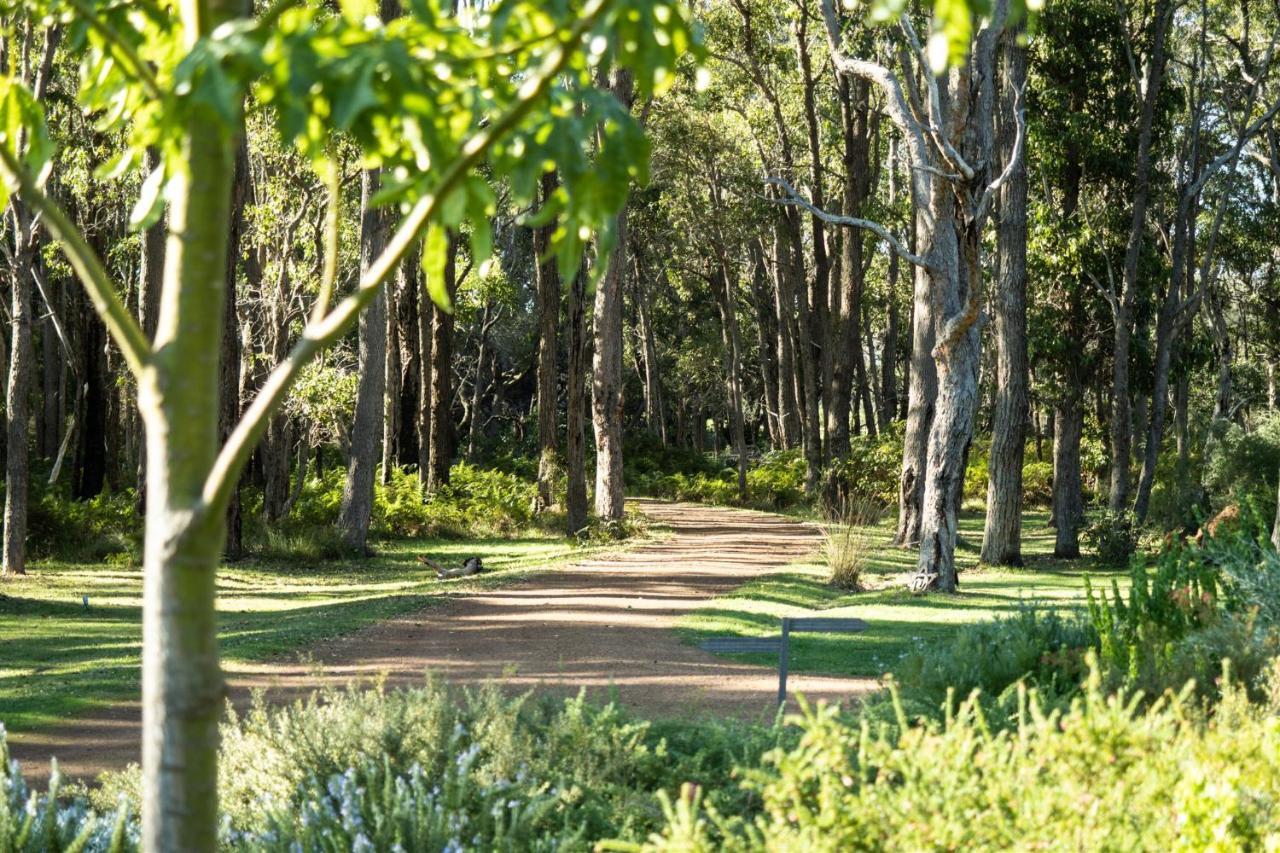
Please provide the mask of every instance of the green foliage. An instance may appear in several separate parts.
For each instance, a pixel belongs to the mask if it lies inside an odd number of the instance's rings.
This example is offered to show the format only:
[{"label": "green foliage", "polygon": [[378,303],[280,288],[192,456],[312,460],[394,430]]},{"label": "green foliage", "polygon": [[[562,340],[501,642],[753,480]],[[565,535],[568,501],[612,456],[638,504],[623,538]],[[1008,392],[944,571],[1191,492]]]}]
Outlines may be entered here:
[{"label": "green foliage", "polygon": [[1093,515],[1089,523],[1082,531],[1083,540],[1094,550],[1099,563],[1105,566],[1118,567],[1126,565],[1137,550],[1141,530],[1136,526],[1132,515],[1127,511],[1116,513],[1104,508]]},{"label": "green foliage", "polygon": [[1238,423],[1218,420],[1211,424],[1205,461],[1204,484],[1219,505],[1226,502],[1251,503],[1266,517],[1274,517],[1277,494],[1277,476],[1280,471],[1280,412],[1265,417],[1254,431],[1246,432]]},{"label": "green foliage", "polygon": [[[386,484],[376,484],[371,529],[376,536],[393,539],[400,538],[509,536],[533,526],[532,506],[537,486],[522,476],[460,462],[451,468],[449,483],[426,496],[414,472],[393,467]],[[269,530],[261,530],[260,539],[267,554],[284,559],[333,559],[348,555],[335,529],[345,481],[345,469],[335,467],[308,479],[289,517]]]},{"label": "green foliage", "polygon": [[748,774],[746,785],[760,794],[764,814],[743,819],[705,803],[692,789],[677,804],[666,803],[667,826],[644,845],[617,845],[615,849],[663,851],[1010,849],[1268,850],[1280,843],[1275,815],[1280,807],[1280,726],[1269,712],[1249,707],[1240,691],[1231,691],[1210,719],[1201,718],[1187,702],[1176,697],[1143,711],[1127,694],[1105,695],[1095,670],[1084,693],[1065,712],[1047,711],[1034,693],[1019,692],[1017,723],[1010,731],[991,728],[979,703],[970,700],[944,722],[911,726],[901,714],[899,728],[853,724],[829,708],[807,709],[795,721],[802,730],[797,748],[768,753],[763,767]]},{"label": "green foliage", "polygon": [[894,422],[891,427],[874,436],[862,434],[851,437],[849,457],[833,461],[825,473],[823,501],[829,507],[838,507],[847,500],[868,500],[883,506],[890,506],[897,502],[901,468],[904,422]]},{"label": "green foliage", "polygon": [[767,452],[758,464],[747,471],[748,501],[751,505],[779,509],[799,504],[804,498],[805,463],[800,450]]},{"label": "green foliage", "polygon": [[1027,505],[1045,507],[1051,504],[1053,495],[1052,491],[1053,481],[1053,465],[1049,462],[1030,461],[1023,466],[1023,489],[1024,501]]},{"label": "green foliage", "polygon": [[137,825],[126,806],[110,807],[99,815],[83,799],[60,797],[62,779],[55,763],[47,792],[41,793],[28,788],[19,770],[18,763],[10,760],[5,729],[0,723],[0,853],[121,853],[138,849]]},{"label": "green foliage", "polygon": [[[224,724],[219,793],[227,820],[225,843],[236,849],[338,849],[362,849],[361,834],[377,849],[392,849],[396,840],[407,850],[461,849],[591,849],[594,840],[611,837],[642,838],[660,825],[661,813],[653,793],[689,782],[726,789],[709,799],[734,811],[746,808],[751,795],[726,784],[737,764],[756,764],[764,752],[785,742],[782,730],[722,721],[648,723],[628,718],[615,705],[593,706],[580,698],[506,697],[493,685],[459,692],[430,681],[423,687],[406,690],[330,691],[286,707],[269,708],[260,701],[247,715]],[[97,799],[137,798],[137,770],[108,778]]]},{"label": "green foliage", "polygon": [[867,705],[872,717],[891,721],[893,703],[900,703],[910,715],[939,721],[955,710],[956,701],[979,691],[983,707],[993,725],[1002,726],[1016,721],[1018,684],[1035,687],[1044,703],[1053,703],[1076,694],[1084,669],[1085,650],[1095,645],[1098,637],[1091,623],[1075,612],[1063,613],[1027,605],[1013,616],[962,626],[946,644],[922,644],[910,651],[894,668],[895,681],[899,686],[894,701],[882,694]]},{"label": "green foliage", "polygon": [[136,509],[136,498],[132,489],[116,494],[104,493],[85,501],[72,499],[60,491],[36,485],[30,497],[27,546],[32,557],[70,561],[105,561],[130,563],[137,560],[141,551],[142,523]]},{"label": "green foliage", "polygon": [[[650,454],[633,469],[627,480],[629,486],[642,494],[681,501],[701,502],[718,505],[743,505],[763,509],[784,509],[804,503],[805,463],[799,450],[770,451],[748,468],[747,475],[747,500],[742,502],[738,491],[736,467],[717,468],[713,462],[699,454],[675,450],[658,454]],[[688,469],[671,471],[666,465],[689,465]]]}]

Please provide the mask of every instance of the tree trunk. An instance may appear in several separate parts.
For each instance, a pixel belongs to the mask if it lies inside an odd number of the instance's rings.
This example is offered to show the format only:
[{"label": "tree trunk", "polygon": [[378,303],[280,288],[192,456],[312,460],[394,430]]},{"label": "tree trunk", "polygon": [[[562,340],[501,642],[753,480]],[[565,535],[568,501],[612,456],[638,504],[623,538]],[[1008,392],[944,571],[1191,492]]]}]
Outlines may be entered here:
[{"label": "tree trunk", "polygon": [[[550,242],[555,223],[551,223],[533,230],[539,338],[539,347],[537,357],[537,397],[539,440],[539,464],[535,511],[541,513],[549,509],[554,503],[554,485],[559,464],[557,430],[558,391],[557,357],[558,349],[557,334],[560,312],[561,285],[556,258],[551,254]],[[547,203],[558,184],[555,172],[549,172],[543,176],[541,184],[543,204]]]},{"label": "tree trunk", "polygon": [[11,575],[25,574],[25,546],[30,475],[28,438],[29,400],[34,354],[32,343],[32,283],[36,253],[35,234],[30,216],[19,204],[10,205],[9,221],[14,233],[14,252],[11,265],[11,332],[10,357],[6,395],[6,467],[3,540],[3,563],[0,574]]},{"label": "tree trunk", "polygon": [[1062,397],[1056,410],[1054,444],[1053,514],[1056,530],[1054,556],[1061,558],[1077,558],[1080,554],[1078,533],[1083,517],[1083,495],[1081,479],[1081,439],[1084,419],[1082,389],[1075,387]]},{"label": "tree trunk", "polygon": [[1142,107],[1139,120],[1131,223],[1125,261],[1122,291],[1111,299],[1114,324],[1111,429],[1111,476],[1109,506],[1113,513],[1127,509],[1130,487],[1130,464],[1132,425],[1130,406],[1130,359],[1132,335],[1133,309],[1138,287],[1138,270],[1143,242],[1150,191],[1151,149],[1156,107],[1162,85],[1166,58],[1166,36],[1172,17],[1171,0],[1158,0],[1153,11],[1151,50],[1147,58]]},{"label": "tree trunk", "polygon": [[[378,465],[384,403],[387,300],[385,290],[380,290],[358,320],[358,373],[359,379],[351,437],[350,455],[338,523],[338,527],[347,546],[357,553],[367,553],[367,538],[373,511],[375,473]],[[362,272],[380,255],[387,242],[387,224],[385,212],[369,204],[380,183],[379,170],[367,170],[362,174],[361,200],[360,262]]]},{"label": "tree trunk", "polygon": [[[593,365],[592,410],[596,452],[595,510],[598,517],[607,521],[622,519],[624,507],[622,411],[623,405],[622,364],[622,283],[628,267],[627,212],[625,206],[617,217],[616,240],[604,275],[597,288],[593,316],[595,349]],[[630,71],[615,72],[611,84],[612,92],[628,110],[633,102],[633,82]]]},{"label": "tree trunk", "polygon": [[662,389],[650,290],[643,270],[638,262],[635,266],[634,288],[639,338],[643,355],[644,369],[642,377],[645,391],[645,422],[651,433],[666,447],[667,438]]},{"label": "tree trunk", "polygon": [[[183,162],[169,181],[170,214],[162,292],[154,352],[139,381],[139,406],[147,430],[147,495],[143,611],[142,714],[143,718],[142,845],[147,852],[214,850],[218,839],[217,727],[225,694],[218,660],[214,578],[226,531],[226,514],[205,509],[204,488],[218,448],[220,359],[237,139],[228,136],[221,119],[197,109],[186,120]],[[240,4],[227,0],[209,0],[209,17],[183,11],[191,39],[208,37],[214,27],[238,13]]]},{"label": "tree trunk", "polygon": [[785,446],[779,398],[780,390],[778,375],[777,352],[778,331],[774,303],[770,288],[765,252],[758,238],[747,245],[751,267],[752,293],[756,311],[757,344],[764,399],[766,424],[772,448],[778,449]]},{"label": "tree trunk", "polygon": [[[428,469],[427,490],[432,492],[449,482],[453,451],[453,421],[451,409],[453,397],[452,366],[455,320],[454,314],[437,308],[434,313],[432,332],[431,377],[430,458]],[[460,241],[457,235],[451,235],[443,273],[445,289],[451,302],[455,297],[457,290],[457,263]]]},{"label": "tree trunk", "polygon": [[801,444],[801,433],[799,407],[796,390],[795,346],[791,331],[791,320],[795,310],[794,295],[791,291],[789,275],[786,271],[788,252],[780,224],[775,230],[774,251],[774,312],[777,318],[778,354],[779,417],[784,447],[791,448]]},{"label": "tree trunk", "polygon": [[419,291],[418,312],[416,319],[419,345],[419,366],[418,411],[415,419],[417,430],[419,484],[423,490],[427,490],[430,468],[430,444],[432,417],[431,403],[433,366],[433,331],[436,310],[433,301],[422,290],[422,278],[420,270],[420,252],[414,252],[413,266],[404,268],[411,271],[413,287]]},{"label": "tree trunk", "polygon": [[586,528],[588,521],[588,501],[585,468],[585,425],[587,416],[586,385],[587,378],[588,344],[585,321],[586,303],[586,272],[584,264],[570,285],[567,306],[568,321],[567,325],[566,406],[566,430],[567,434],[566,457],[567,480],[566,511],[567,532],[571,537]]},{"label": "tree trunk", "polygon": [[[219,446],[225,442],[241,415],[240,397],[241,371],[240,331],[237,311],[236,292],[241,250],[241,240],[247,226],[245,212],[251,196],[251,175],[249,167],[247,143],[241,140],[236,149],[234,164],[229,227],[227,232],[225,272],[226,280],[223,290],[220,371],[219,394]],[[243,557],[243,530],[239,483],[232,493],[227,509],[224,555],[231,561]]]},{"label": "tree trunk", "polygon": [[[997,359],[995,408],[990,456],[987,509],[980,561],[996,565],[1021,565],[1022,474],[1028,407],[1027,320],[1026,290],[1027,278],[1027,158],[1021,157],[1000,192],[997,290],[995,294],[994,331]],[[1011,32],[1005,46],[1005,81],[1001,146],[1006,163],[1015,156],[1016,120],[1014,113],[1017,94],[1025,86],[1027,66],[1026,48],[1016,45]]]},{"label": "tree trunk", "polygon": [[384,485],[390,482],[391,470],[396,465],[397,453],[396,445],[399,432],[400,373],[400,351],[397,292],[393,282],[388,282],[383,291],[386,301],[386,324],[384,354],[384,378],[383,415],[381,449],[380,482]]},{"label": "tree trunk", "polygon": [[[914,267],[911,354],[908,373],[907,413],[904,435],[903,460],[899,486],[899,515],[893,543],[903,547],[912,547],[919,543],[921,534],[922,506],[929,437],[935,415],[938,390],[938,371],[932,355],[934,344],[931,277],[925,268]],[[917,246],[928,246],[932,239],[926,211],[921,210],[916,213]]]},{"label": "tree trunk", "polygon": [[726,260],[722,258],[719,267],[711,273],[710,280],[721,318],[721,327],[727,397],[734,450],[737,457],[737,483],[739,500],[745,502],[747,498],[747,466],[741,371],[740,339],[732,289]]}]

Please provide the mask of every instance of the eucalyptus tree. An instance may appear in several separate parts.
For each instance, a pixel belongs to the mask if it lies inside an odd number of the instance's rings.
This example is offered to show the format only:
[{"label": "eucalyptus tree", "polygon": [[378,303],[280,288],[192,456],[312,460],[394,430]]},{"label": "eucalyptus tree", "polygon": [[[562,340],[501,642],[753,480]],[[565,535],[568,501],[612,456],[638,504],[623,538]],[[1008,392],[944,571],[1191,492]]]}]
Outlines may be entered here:
[{"label": "eucalyptus tree", "polygon": [[[983,299],[981,247],[994,198],[1021,162],[1025,128],[1020,99],[1014,113],[1017,129],[1010,156],[998,173],[989,154],[994,148],[997,50],[1009,19],[1009,1],[996,1],[975,31],[970,11],[965,10],[960,26],[936,31],[927,52],[908,16],[899,17],[905,55],[920,73],[897,75],[885,65],[846,53],[841,23],[830,0],[823,0],[823,14],[835,66],[842,75],[868,80],[882,91],[889,115],[906,141],[917,215],[917,253],[909,251],[879,223],[823,212],[802,197],[783,177],[770,180],[787,191],[782,201],[802,207],[832,223],[874,231],[917,268],[916,309],[932,327],[930,352],[937,371],[937,388],[923,471],[919,554],[912,589],[956,590],[955,552],[959,504],[978,395],[979,321]],[[912,383],[919,404],[927,405],[925,399]],[[919,459],[906,459],[905,464],[918,465]]]},{"label": "eucalyptus tree", "polygon": [[[615,63],[630,68],[641,91],[650,91],[690,41],[689,23],[680,8],[639,0],[594,0],[583,7],[514,1],[455,16],[426,1],[393,22],[381,23],[368,4],[350,0],[337,16],[318,6],[280,3],[251,20],[240,0],[153,6],[142,16],[127,4],[49,0],[46,11],[73,30],[71,47],[83,56],[80,102],[106,127],[129,135],[115,165],[135,168],[150,147],[159,151],[160,164],[145,180],[139,222],[166,203],[168,238],[157,331],[150,340],[120,297],[101,259],[55,198],[43,189],[51,152],[22,139],[45,139],[42,110],[20,81],[5,78],[1,101],[9,106],[0,134],[0,166],[6,190],[36,211],[75,270],[138,384],[138,403],[146,429],[148,468],[143,623],[143,846],[150,851],[214,849],[217,839],[217,722],[223,696],[216,637],[215,573],[225,534],[225,512],[240,473],[299,375],[318,353],[342,338],[420,237],[433,298],[448,306],[440,285],[451,232],[470,221],[474,254],[487,256],[493,193],[474,169],[483,163],[511,181],[514,197],[528,202],[545,168],[554,164],[570,188],[559,210],[561,268],[573,268],[588,233],[601,227],[606,235],[645,152],[629,112],[590,83]],[[235,153],[244,129],[244,98],[275,118],[282,140],[299,148],[329,184],[330,205],[337,204],[337,172],[329,155],[341,134],[359,145],[367,164],[393,176],[378,200],[401,206],[400,220],[385,248],[344,297],[336,293],[337,231],[327,234],[325,268],[306,326],[288,357],[273,370],[223,446],[217,441],[219,358]],[[615,169],[593,168],[587,146],[597,127],[615,151]]]}]

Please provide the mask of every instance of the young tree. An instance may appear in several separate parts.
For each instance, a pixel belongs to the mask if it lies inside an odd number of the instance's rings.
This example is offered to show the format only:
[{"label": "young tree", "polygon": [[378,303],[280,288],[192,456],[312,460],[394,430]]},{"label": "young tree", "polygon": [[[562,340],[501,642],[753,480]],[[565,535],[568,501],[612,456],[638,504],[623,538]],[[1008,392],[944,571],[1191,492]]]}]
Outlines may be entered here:
[{"label": "young tree", "polygon": [[[562,260],[570,266],[592,227],[610,227],[643,152],[628,110],[590,87],[594,75],[616,62],[634,70],[638,88],[649,91],[689,42],[689,23],[680,10],[639,0],[598,0],[558,15],[533,2],[501,3],[503,14],[454,18],[425,3],[391,24],[372,26],[363,5],[344,2],[344,15],[326,15],[314,7],[277,4],[256,20],[247,19],[241,0],[206,0],[142,17],[120,4],[50,0],[50,11],[78,27],[86,60],[81,102],[129,138],[119,163],[134,166],[150,145],[159,148],[162,165],[145,180],[138,224],[148,224],[162,195],[170,210],[159,322],[150,341],[118,295],[100,257],[43,185],[50,159],[47,146],[21,145],[22,137],[45,139],[40,106],[18,82],[5,79],[2,94],[10,118],[0,129],[0,167],[5,187],[40,214],[84,285],[137,381],[147,440],[148,477],[143,618],[143,845],[148,851],[212,850],[217,842],[217,724],[223,696],[215,620],[215,573],[225,537],[225,513],[240,473],[298,375],[317,353],[343,337],[424,231],[427,268],[442,270],[450,231],[470,219],[475,254],[486,255],[492,194],[474,169],[486,161],[492,174],[509,177],[518,200],[527,203],[547,163],[556,163],[565,182],[591,182],[594,192],[569,192],[559,212],[565,222]],[[218,446],[219,362],[235,150],[244,129],[243,98],[251,90],[288,141],[296,144],[328,178],[335,197],[336,171],[328,155],[340,132],[359,143],[371,165],[407,175],[386,197],[407,210],[384,250],[365,270],[349,295],[335,302],[337,233],[327,236],[328,259],[309,322],[288,358],[274,369],[224,445]],[[600,127],[621,167],[592,169],[585,142]],[[420,61],[423,50],[435,52],[435,63]]]}]

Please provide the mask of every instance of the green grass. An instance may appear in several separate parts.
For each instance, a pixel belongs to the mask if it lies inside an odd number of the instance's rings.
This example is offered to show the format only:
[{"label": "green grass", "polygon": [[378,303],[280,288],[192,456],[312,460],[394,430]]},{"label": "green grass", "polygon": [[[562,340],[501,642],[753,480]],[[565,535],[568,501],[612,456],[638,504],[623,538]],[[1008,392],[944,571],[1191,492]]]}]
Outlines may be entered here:
[{"label": "green grass", "polygon": [[[227,662],[254,662],[291,657],[324,639],[347,634],[373,622],[424,608],[442,595],[493,587],[541,570],[566,564],[607,546],[576,546],[564,539],[531,533],[523,538],[504,539],[386,541],[379,544],[377,556],[366,560],[316,563],[246,561],[222,567],[218,573],[218,611],[221,655]],[[129,567],[43,562],[30,565],[26,577],[0,579],[0,720],[12,733],[33,732],[109,703],[138,697],[141,638],[141,570]],[[469,580],[441,582],[415,558],[424,552],[443,564],[456,565],[468,556],[479,555],[491,572]]]},{"label": "green grass", "polygon": [[[790,640],[792,672],[879,677],[893,671],[895,663],[916,645],[946,642],[960,624],[988,620],[1027,606],[1060,609],[1084,606],[1084,576],[1104,577],[1107,588],[1116,570],[1097,567],[1090,559],[1064,561],[1051,557],[1054,533],[1044,513],[1026,513],[1023,525],[1024,568],[977,567],[984,517],[980,512],[965,512],[961,518],[957,559],[961,567],[960,590],[956,595],[913,596],[896,577],[914,569],[916,552],[890,546],[893,518],[867,531],[875,540],[863,573],[866,591],[848,592],[832,587],[820,558],[790,566],[786,572],[759,577],[684,618],[680,626],[683,637],[692,644],[714,636],[766,636],[778,634],[781,616],[821,613],[825,616],[858,617],[869,623],[866,632],[853,635],[796,635]],[[731,655],[734,660],[776,666],[776,658],[769,655]]]}]

